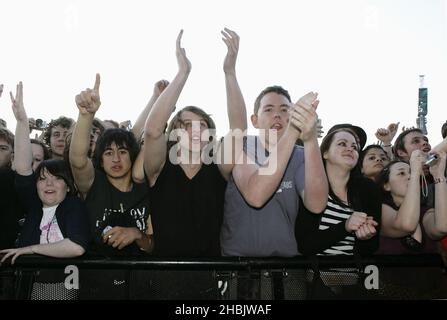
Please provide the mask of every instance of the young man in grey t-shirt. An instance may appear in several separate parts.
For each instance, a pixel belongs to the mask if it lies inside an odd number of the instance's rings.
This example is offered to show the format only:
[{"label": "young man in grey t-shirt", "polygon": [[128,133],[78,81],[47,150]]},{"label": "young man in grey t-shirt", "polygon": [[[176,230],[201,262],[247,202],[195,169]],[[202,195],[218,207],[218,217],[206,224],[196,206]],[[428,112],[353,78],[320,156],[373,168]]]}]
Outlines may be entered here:
[{"label": "young man in grey t-shirt", "polygon": [[[264,89],[256,100],[254,113],[250,118],[255,128],[260,129],[258,137],[247,136],[244,143],[244,150],[237,159],[226,191],[224,217],[221,233],[222,255],[227,256],[249,256],[254,257],[277,256],[294,256],[298,254],[294,231],[296,217],[298,213],[299,197],[301,197],[305,206],[312,212],[322,212],[326,206],[328,190],[328,185],[318,144],[316,127],[317,117],[315,110],[319,102],[316,93],[310,92],[293,104],[287,91],[278,85]],[[296,145],[297,139],[303,140],[303,148]]]}]

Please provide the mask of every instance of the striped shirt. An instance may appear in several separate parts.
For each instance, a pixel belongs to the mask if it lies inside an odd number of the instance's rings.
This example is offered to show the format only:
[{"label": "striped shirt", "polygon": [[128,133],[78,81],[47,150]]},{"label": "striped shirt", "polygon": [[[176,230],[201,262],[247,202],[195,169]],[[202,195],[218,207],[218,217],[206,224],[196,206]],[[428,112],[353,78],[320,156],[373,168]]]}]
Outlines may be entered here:
[{"label": "striped shirt", "polygon": [[[348,218],[349,218],[354,211],[350,208],[342,207],[336,203],[329,195],[327,205],[325,210],[322,214],[321,220],[319,226],[319,230],[326,230],[340,223],[345,223]],[[342,240],[333,245],[325,250],[319,255],[353,255],[353,251],[355,239],[353,235],[348,235]]]}]

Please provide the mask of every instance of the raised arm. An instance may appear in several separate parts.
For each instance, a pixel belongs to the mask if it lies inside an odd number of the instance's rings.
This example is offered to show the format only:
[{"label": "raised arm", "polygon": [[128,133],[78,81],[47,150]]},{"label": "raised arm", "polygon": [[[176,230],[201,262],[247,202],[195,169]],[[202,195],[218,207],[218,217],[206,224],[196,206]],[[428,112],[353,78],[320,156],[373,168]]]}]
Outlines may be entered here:
[{"label": "raised arm", "polygon": [[137,139],[141,136],[142,131],[144,128],[145,122],[155,102],[164,90],[169,84],[169,81],[165,80],[160,80],[155,83],[153,90],[153,93],[149,101],[143,111],[141,112],[132,128],[133,133]]},{"label": "raised arm", "polygon": [[413,233],[416,229],[419,223],[420,213],[420,177],[422,173],[422,164],[425,158],[423,152],[419,150],[415,150],[412,154],[410,160],[411,175],[406,194],[402,203],[397,211],[385,204],[382,205],[382,221],[381,232],[383,236],[395,238],[403,237]]},{"label": "raised arm", "polygon": [[21,81],[17,86],[16,91],[16,97],[13,96],[12,92],[10,92],[10,97],[11,97],[13,113],[17,121],[15,134],[14,149],[14,163],[16,171],[19,175],[28,176],[32,174],[32,149],[29,136],[30,132],[28,122],[28,118],[24,107],[23,98],[23,85]]},{"label": "raised arm", "polygon": [[90,134],[94,117],[101,103],[100,100],[99,90],[100,84],[100,75],[97,74],[93,89],[87,89],[76,96],[75,100],[79,111],[78,119],[73,132],[69,153],[69,159],[74,179],[81,194],[85,196],[93,183],[95,174],[93,164],[88,155],[90,139]]},{"label": "raised arm", "polygon": [[431,153],[432,153],[441,152],[439,151],[447,152],[447,136],[444,140],[434,147],[432,148]]},{"label": "raised arm", "polygon": [[424,216],[423,222],[424,228],[430,238],[437,240],[441,239],[447,235],[447,187],[445,174],[446,162],[446,152],[441,151],[437,153],[439,159],[436,164],[430,167],[430,171],[435,181],[435,208],[428,211]]},{"label": "raised arm", "polygon": [[[301,136],[299,126],[302,126],[303,121],[312,122],[311,119],[302,119],[298,120],[297,110],[305,106],[312,108],[318,106],[317,93],[310,92],[301,98],[292,108],[289,123],[284,134],[279,141],[264,164],[260,167],[254,164],[250,164],[244,151],[237,162],[233,170],[233,177],[235,182],[245,199],[251,206],[259,208],[265,204],[275,192],[283,176],[297,140]],[[315,130],[316,115],[312,126]],[[321,212],[322,208],[318,208],[315,212]],[[309,132],[304,132],[306,138]]]},{"label": "raised arm", "polygon": [[[230,128],[231,131],[224,137],[223,142],[219,147],[216,155],[222,160],[219,166],[220,171],[224,177],[228,180],[238,155],[237,153],[242,151],[242,148],[235,149],[239,146],[242,146],[242,140],[247,127],[247,118],[245,102],[236,77],[236,63],[239,47],[239,41],[240,39],[236,32],[226,28],[221,32],[223,36],[222,40],[223,40],[227,47],[227,53],[225,58],[223,67],[225,75],[225,79],[227,100],[227,110]],[[226,164],[224,152],[231,152],[234,157],[231,162]],[[239,134],[235,134],[235,129],[240,130]],[[233,141],[233,138],[240,141]],[[229,148],[233,149],[230,151]]]},{"label": "raised arm", "polygon": [[166,124],[175,107],[181,92],[188,78],[191,68],[191,64],[186,55],[185,49],[181,47],[181,41],[183,30],[181,30],[177,38],[176,45],[176,55],[179,68],[177,74],[173,80],[158,98],[154,104],[151,111],[148,116],[145,126],[144,169],[149,180],[150,185],[153,186],[166,161],[166,138],[164,132]]},{"label": "raised arm", "polygon": [[328,195],[328,179],[326,175],[318,141],[317,121],[318,117],[316,111],[319,101],[315,100],[310,103],[302,103],[297,105],[300,107],[293,110],[292,117],[293,123],[298,127],[301,132],[300,140],[302,140],[304,148],[305,169],[304,182],[304,189],[301,194],[305,207],[314,212],[322,212],[326,207]]},{"label": "raised arm", "polygon": [[224,62],[224,67],[227,100],[227,113],[228,113],[230,129],[239,129],[243,131],[247,129],[247,118],[245,102],[236,77],[236,62],[239,49],[239,43],[240,39],[236,32],[226,28],[221,32],[223,36],[222,40],[226,43],[227,49],[227,53]]},{"label": "raised arm", "polygon": [[0,84],[0,98],[2,96],[4,85],[2,84]]},{"label": "raised arm", "polygon": [[[142,131],[144,127],[145,122],[152,107],[155,102],[164,90],[170,83],[166,80],[160,80],[155,83],[152,96],[149,101],[146,107],[140,115],[137,120],[132,130],[137,139],[141,137],[144,141],[144,134],[142,137]],[[144,144],[140,142],[141,147],[137,158],[134,163],[132,169],[132,177],[135,182],[140,183],[144,183]]]},{"label": "raised arm", "polygon": [[393,160],[394,156],[392,150],[392,141],[397,132],[400,123],[396,123],[392,123],[388,125],[387,129],[383,128],[379,128],[376,132],[375,135],[379,141],[381,141],[383,149],[384,149],[388,156],[390,160]]}]

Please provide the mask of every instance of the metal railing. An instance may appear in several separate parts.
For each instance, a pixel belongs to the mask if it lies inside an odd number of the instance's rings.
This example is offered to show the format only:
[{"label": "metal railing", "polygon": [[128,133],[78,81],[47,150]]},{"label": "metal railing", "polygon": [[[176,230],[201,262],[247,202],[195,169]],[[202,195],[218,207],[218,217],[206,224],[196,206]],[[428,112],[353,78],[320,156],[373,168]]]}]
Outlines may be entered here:
[{"label": "metal railing", "polygon": [[[73,260],[33,256],[20,256],[14,266],[4,265],[0,268],[0,299],[194,299],[220,300],[251,299],[277,300],[288,299],[338,299],[352,298],[367,299],[430,299],[447,298],[447,289],[444,263],[439,255],[408,255],[376,256],[354,260],[352,256],[328,256],[313,258],[300,256],[292,258],[227,258],[205,259],[163,259],[151,257],[107,257],[85,256]],[[322,283],[331,289],[331,296],[319,295],[315,287]],[[322,282],[316,281],[318,273]]]}]

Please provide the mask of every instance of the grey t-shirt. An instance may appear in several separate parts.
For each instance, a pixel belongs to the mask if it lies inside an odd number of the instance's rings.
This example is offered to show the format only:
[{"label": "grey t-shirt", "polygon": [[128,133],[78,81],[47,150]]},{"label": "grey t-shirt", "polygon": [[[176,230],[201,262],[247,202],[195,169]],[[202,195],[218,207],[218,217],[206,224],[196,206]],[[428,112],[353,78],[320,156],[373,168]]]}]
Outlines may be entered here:
[{"label": "grey t-shirt", "polygon": [[[281,182],[272,198],[260,209],[251,207],[244,199],[231,176],[227,186],[225,196],[224,217],[221,232],[221,241],[222,255],[229,256],[265,257],[270,256],[287,257],[299,255],[294,232],[299,205],[299,196],[304,188],[304,147],[295,146]],[[268,157],[257,137],[248,136],[244,144],[244,150],[249,158],[258,165],[264,162]]]}]

